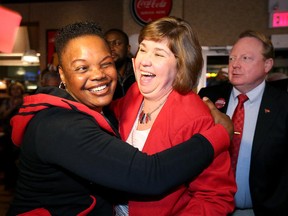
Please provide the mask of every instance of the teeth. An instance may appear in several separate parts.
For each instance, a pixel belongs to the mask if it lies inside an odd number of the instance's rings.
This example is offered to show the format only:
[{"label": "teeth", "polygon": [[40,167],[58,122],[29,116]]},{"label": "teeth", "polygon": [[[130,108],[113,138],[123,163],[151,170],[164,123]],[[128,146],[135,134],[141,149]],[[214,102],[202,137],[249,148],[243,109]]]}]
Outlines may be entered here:
[{"label": "teeth", "polygon": [[108,86],[106,85],[102,85],[104,86],[100,86],[93,89],[90,89],[91,92],[97,92],[102,90],[106,88]]},{"label": "teeth", "polygon": [[146,76],[156,76],[154,74],[147,72],[142,72],[141,75]]}]

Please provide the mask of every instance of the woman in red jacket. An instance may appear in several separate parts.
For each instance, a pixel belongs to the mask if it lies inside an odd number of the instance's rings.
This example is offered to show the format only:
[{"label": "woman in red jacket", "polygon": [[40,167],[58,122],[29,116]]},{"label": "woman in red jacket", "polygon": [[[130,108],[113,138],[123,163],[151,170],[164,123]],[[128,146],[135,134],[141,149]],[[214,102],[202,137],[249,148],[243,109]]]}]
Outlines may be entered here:
[{"label": "woman in red jacket", "polygon": [[[139,49],[134,62],[134,68],[137,83],[130,88],[125,97],[115,102],[113,108],[119,121],[120,132],[123,139],[140,150],[149,154],[153,154],[172,147],[185,140],[195,134],[208,129],[214,125],[210,112],[198,96],[192,90],[196,86],[198,77],[201,72],[203,61],[200,45],[196,33],[186,21],[173,17],[164,17],[149,24],[142,29],[139,36]],[[213,163],[197,177],[164,195],[155,197],[141,197],[128,201],[129,216],[154,215],[160,216],[169,215],[198,215],[223,216],[233,211],[234,207],[233,197],[236,190],[234,178],[230,168],[230,160],[228,150],[215,158]],[[126,203],[115,207],[117,213],[126,211]],[[146,203],[145,200],[153,200]]]}]

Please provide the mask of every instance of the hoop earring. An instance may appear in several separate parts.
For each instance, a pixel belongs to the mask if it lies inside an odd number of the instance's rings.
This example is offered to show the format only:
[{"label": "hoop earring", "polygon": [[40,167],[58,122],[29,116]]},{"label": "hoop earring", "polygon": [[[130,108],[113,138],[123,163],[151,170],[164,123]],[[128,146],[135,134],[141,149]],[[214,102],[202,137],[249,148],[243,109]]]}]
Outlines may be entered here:
[{"label": "hoop earring", "polygon": [[66,84],[61,81],[58,87],[61,89],[66,89]]}]

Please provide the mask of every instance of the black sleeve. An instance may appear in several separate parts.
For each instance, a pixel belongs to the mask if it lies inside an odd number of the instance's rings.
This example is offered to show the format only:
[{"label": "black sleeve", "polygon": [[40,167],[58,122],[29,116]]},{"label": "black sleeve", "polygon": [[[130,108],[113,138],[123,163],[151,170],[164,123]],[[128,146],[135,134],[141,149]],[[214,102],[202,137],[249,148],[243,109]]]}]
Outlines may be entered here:
[{"label": "black sleeve", "polygon": [[37,116],[32,120],[38,129],[34,128],[36,143],[39,143],[39,153],[43,161],[55,164],[97,184],[111,188],[132,193],[152,195],[160,194],[174,187],[187,181],[201,173],[212,161],[214,156],[214,152],[213,148],[206,138],[199,134],[195,135],[189,140],[168,150],[149,156],[128,144],[115,137],[110,135],[101,129],[95,120],[83,114],[77,114],[73,111],[62,110],[60,113],[58,108],[57,114],[49,115],[49,118],[42,118]]}]

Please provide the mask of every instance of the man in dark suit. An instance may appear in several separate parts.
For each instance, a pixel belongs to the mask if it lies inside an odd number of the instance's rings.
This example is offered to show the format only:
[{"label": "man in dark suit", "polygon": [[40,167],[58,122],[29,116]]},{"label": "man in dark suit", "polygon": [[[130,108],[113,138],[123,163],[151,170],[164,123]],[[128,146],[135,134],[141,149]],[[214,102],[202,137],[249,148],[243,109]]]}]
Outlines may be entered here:
[{"label": "man in dark suit", "polygon": [[287,154],[288,146],[288,92],[275,88],[264,81],[267,74],[273,66],[274,50],[273,46],[270,40],[260,33],[253,31],[246,31],[241,34],[231,50],[229,61],[229,68],[228,75],[230,83],[222,85],[203,88],[199,93],[200,97],[207,96],[216,104],[217,108],[231,117],[238,102],[238,94],[246,94],[249,100],[244,103],[245,114],[244,117],[244,125],[235,175],[238,189],[235,198],[236,209],[233,215],[280,216],[288,215],[288,158]]}]

